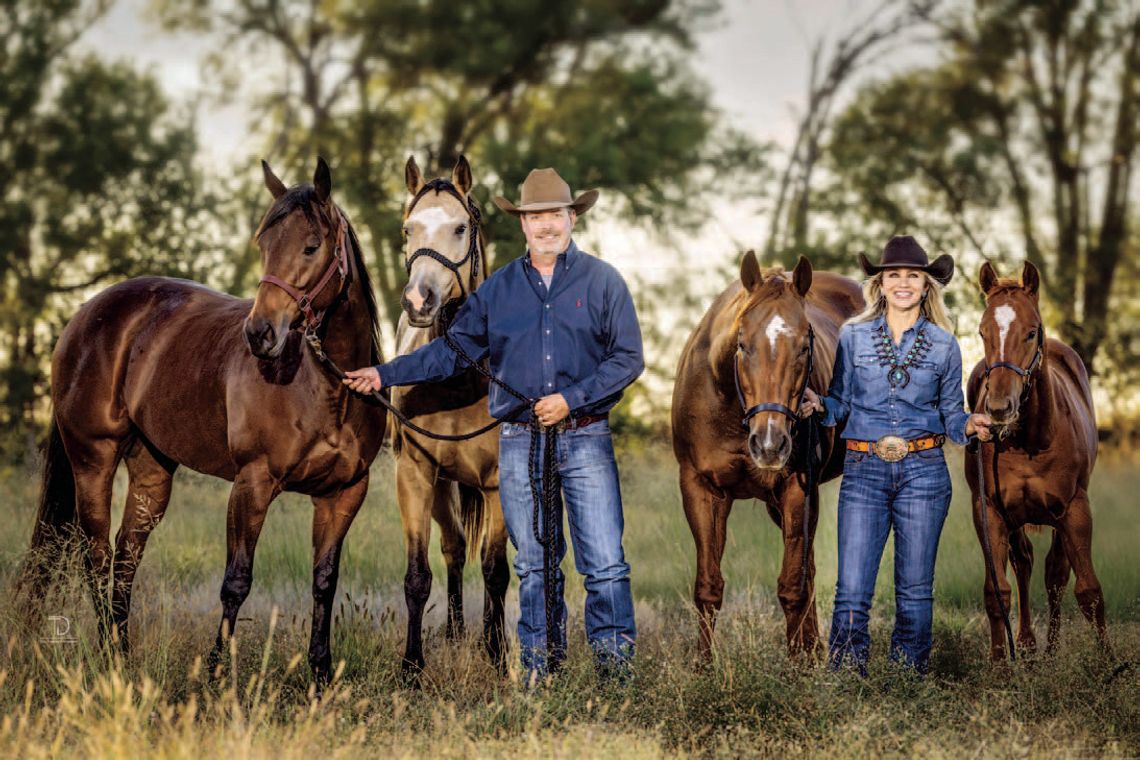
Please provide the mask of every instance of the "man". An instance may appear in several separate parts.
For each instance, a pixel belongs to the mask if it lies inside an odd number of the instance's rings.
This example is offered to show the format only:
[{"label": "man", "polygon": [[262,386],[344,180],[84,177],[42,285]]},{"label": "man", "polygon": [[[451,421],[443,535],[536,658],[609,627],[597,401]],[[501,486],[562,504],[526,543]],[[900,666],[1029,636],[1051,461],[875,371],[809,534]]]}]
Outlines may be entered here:
[{"label": "man", "polygon": [[[475,362],[488,356],[493,376],[530,398],[538,399],[533,411],[544,429],[533,451],[540,452],[552,427],[556,433],[558,466],[578,571],[585,576],[587,637],[603,672],[624,668],[632,654],[636,634],[629,574],[621,540],[624,525],[618,478],[607,414],[644,368],[641,336],[633,302],[624,280],[612,266],[579,250],[570,236],[577,219],[597,201],[596,189],[572,199],[569,186],[552,168],[532,170],[523,184],[520,206],[496,196],[497,207],[519,219],[529,251],[495,272],[461,307],[448,331],[451,339]],[[517,552],[514,565],[519,578],[521,614],[518,629],[523,667],[532,681],[557,666],[565,650],[564,577],[560,569],[556,575],[558,625],[554,661],[548,663],[542,546],[536,538],[530,472],[530,409],[525,409],[500,428],[500,495],[508,532]],[[461,371],[467,363],[441,338],[384,365],[349,371],[345,383],[360,393],[383,387],[443,380]],[[490,415],[503,420],[519,407],[518,400],[493,383],[489,395]],[[559,563],[566,552],[564,539],[555,551]]]}]

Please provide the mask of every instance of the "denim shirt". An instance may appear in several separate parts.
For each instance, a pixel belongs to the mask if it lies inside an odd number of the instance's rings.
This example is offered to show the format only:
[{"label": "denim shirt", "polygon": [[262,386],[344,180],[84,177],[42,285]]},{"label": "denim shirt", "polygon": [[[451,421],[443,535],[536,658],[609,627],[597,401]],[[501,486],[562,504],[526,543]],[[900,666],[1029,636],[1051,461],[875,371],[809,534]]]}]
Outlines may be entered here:
[{"label": "denim shirt", "polygon": [[[488,356],[492,374],[531,399],[561,392],[574,416],[605,414],[619,401],[623,390],[644,371],[641,334],[632,298],[622,277],[613,266],[580,250],[572,240],[566,251],[558,256],[549,289],[525,254],[499,269],[471,294],[459,310],[447,334],[476,362]],[[468,366],[440,337],[418,349],[377,367],[384,387],[445,380]],[[495,384],[490,385],[489,413],[499,419],[507,416],[522,403]],[[527,421],[531,415],[528,409],[513,419]]]},{"label": "denim shirt", "polygon": [[908,368],[910,380],[904,387],[892,387],[887,378],[887,367],[881,365],[875,342],[881,339],[877,328],[885,326],[885,315],[871,321],[846,325],[841,329],[831,384],[827,396],[822,399],[826,410],[821,424],[832,427],[846,420],[843,437],[847,439],[873,441],[890,434],[909,440],[933,434],[945,434],[954,442],[964,445],[967,441],[965,429],[969,414],[964,411],[961,350],[955,337],[922,316],[905,332],[896,348],[899,357],[904,357],[913,345],[919,331],[924,329],[926,337],[932,345],[928,351]]}]

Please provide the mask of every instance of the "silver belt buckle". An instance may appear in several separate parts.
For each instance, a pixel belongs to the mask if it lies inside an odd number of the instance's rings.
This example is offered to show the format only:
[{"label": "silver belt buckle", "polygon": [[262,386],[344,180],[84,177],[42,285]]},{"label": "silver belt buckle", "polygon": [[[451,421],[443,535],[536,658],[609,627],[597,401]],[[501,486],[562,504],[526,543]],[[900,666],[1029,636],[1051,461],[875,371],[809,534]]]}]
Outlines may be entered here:
[{"label": "silver belt buckle", "polygon": [[898,436],[889,435],[881,438],[872,444],[872,450],[879,458],[887,462],[896,462],[900,461],[908,455],[908,446],[906,440]]}]

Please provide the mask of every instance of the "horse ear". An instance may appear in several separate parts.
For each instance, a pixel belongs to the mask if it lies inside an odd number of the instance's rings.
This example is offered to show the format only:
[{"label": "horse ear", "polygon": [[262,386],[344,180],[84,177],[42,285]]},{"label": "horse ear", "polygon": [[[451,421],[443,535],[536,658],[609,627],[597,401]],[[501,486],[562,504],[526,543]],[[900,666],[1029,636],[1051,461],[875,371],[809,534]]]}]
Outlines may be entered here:
[{"label": "horse ear", "polygon": [[1022,274],[1022,287],[1032,296],[1037,296],[1040,284],[1040,276],[1039,271],[1034,264],[1027,260],[1024,264]]},{"label": "horse ear", "polygon": [[459,191],[461,195],[466,195],[470,190],[473,184],[472,173],[469,163],[465,156],[461,154],[458,159],[453,169],[452,176],[452,183]]},{"label": "horse ear", "polygon": [[283,182],[274,174],[267,161],[261,160],[265,185],[275,199],[278,199],[286,193],[287,189]]},{"label": "horse ear", "polygon": [[993,267],[990,262],[986,261],[982,266],[979,273],[979,285],[983,294],[988,294],[996,284],[998,277]]},{"label": "horse ear", "polygon": [[811,262],[806,256],[800,255],[793,271],[793,282],[796,290],[801,297],[805,296],[811,287],[813,275],[813,270]]},{"label": "horse ear", "polygon": [[405,178],[406,186],[410,194],[416,195],[425,184],[418,166],[413,156],[409,156],[405,168]]},{"label": "horse ear", "polygon": [[314,174],[313,183],[319,198],[322,203],[327,203],[331,195],[331,173],[328,165],[322,157],[318,157],[317,167]]},{"label": "horse ear", "polygon": [[740,275],[741,281],[747,291],[751,291],[758,285],[761,280],[760,268],[753,250],[748,250],[744,256],[741,264]]}]

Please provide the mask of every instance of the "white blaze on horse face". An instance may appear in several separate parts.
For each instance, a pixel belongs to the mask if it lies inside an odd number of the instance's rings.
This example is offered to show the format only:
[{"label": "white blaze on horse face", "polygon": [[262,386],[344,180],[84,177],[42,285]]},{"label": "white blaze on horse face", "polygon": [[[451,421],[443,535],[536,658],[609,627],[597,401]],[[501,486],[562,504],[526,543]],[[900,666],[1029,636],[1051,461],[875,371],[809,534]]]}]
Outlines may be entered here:
[{"label": "white blaze on horse face", "polygon": [[999,306],[995,309],[994,316],[999,328],[999,361],[1005,361],[1004,349],[1007,336],[1011,325],[1016,317],[1016,311],[1012,306],[1005,304]]},{"label": "white blaze on horse face", "polygon": [[438,229],[447,225],[457,225],[463,223],[467,220],[450,216],[442,207],[437,206],[419,210],[413,213],[407,220],[423,226],[424,237],[429,240],[433,238]]},{"label": "white blaze on horse face", "polygon": [[781,315],[777,314],[772,317],[765,329],[765,333],[769,342],[772,358],[775,359],[777,354],[777,345],[776,341],[779,335],[784,334],[790,337],[793,336],[793,332],[787,325],[785,321]]},{"label": "white blaze on horse face", "polygon": [[764,441],[764,448],[767,450],[771,450],[774,446],[774,442],[772,434],[774,425],[774,421],[770,418],[768,418]]}]

